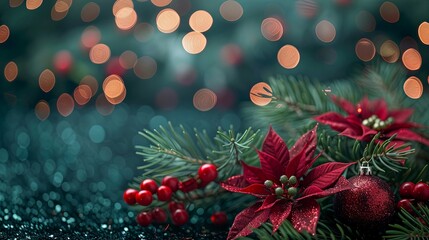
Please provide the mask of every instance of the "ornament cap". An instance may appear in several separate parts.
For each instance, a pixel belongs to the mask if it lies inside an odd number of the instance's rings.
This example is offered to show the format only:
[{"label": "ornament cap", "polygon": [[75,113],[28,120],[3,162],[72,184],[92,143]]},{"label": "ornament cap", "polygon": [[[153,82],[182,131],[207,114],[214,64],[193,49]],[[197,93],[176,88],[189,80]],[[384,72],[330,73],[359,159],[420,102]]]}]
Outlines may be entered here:
[{"label": "ornament cap", "polygon": [[360,175],[372,175],[372,171],[368,161],[364,161],[360,163],[360,169],[359,171]]}]

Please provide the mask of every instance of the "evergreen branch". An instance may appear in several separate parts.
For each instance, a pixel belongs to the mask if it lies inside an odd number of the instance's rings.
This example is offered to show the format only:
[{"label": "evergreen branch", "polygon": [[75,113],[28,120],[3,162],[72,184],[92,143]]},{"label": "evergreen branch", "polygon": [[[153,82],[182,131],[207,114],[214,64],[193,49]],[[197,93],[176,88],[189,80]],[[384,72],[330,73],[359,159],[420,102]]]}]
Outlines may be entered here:
[{"label": "evergreen branch", "polygon": [[387,239],[397,240],[408,239],[429,239],[429,208],[425,205],[419,203],[417,207],[412,207],[414,211],[415,215],[408,212],[404,209],[401,209],[399,216],[401,223],[391,224],[390,229],[386,231],[386,235],[382,238]]}]

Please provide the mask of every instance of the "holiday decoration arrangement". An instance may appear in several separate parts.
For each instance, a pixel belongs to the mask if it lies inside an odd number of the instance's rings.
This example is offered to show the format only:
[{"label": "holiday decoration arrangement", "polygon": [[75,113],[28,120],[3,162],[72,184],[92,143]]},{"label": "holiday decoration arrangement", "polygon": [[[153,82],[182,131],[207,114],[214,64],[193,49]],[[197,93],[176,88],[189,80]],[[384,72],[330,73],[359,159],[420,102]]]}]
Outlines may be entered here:
[{"label": "holiday decoration arrangement", "polygon": [[123,194],[124,201],[138,212],[136,222],[143,227],[161,224],[186,225],[195,214],[195,222],[210,219],[211,224],[229,227],[228,239],[246,238],[273,239],[400,239],[429,237],[429,206],[429,192],[427,164],[429,140],[425,131],[427,127],[420,123],[427,113],[418,110],[422,106],[413,106],[413,101],[405,99],[402,92],[389,87],[393,83],[402,79],[406,75],[400,66],[378,64],[368,68],[368,72],[358,77],[359,81],[341,82],[332,83],[329,89],[315,80],[277,77],[272,79],[262,91],[250,93],[257,98],[268,99],[268,105],[245,107],[244,111],[260,131],[255,131],[250,128],[242,133],[236,133],[232,128],[227,130],[219,129],[215,137],[211,138],[203,131],[195,129],[192,133],[181,127],[176,127],[171,124],[152,131],[146,130],[140,134],[152,143],[148,146],[137,146],[137,154],[142,156],[144,163],[141,167],[142,174]]}]

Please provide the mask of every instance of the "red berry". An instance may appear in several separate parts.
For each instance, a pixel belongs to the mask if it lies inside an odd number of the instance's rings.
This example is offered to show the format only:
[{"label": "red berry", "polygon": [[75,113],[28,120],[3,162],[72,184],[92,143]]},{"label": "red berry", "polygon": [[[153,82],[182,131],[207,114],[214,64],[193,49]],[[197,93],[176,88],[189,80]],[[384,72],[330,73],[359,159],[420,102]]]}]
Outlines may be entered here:
[{"label": "red berry", "polygon": [[227,216],[225,212],[215,212],[215,214],[214,212],[210,218],[211,222],[216,225],[223,225],[227,223]]},{"label": "red berry", "polygon": [[416,199],[420,201],[429,201],[429,187],[426,183],[422,182],[420,182],[416,184],[413,190],[412,196]]},{"label": "red berry", "polygon": [[130,205],[134,205],[136,202],[136,195],[138,192],[137,190],[133,189],[128,189],[124,192],[123,197],[124,201],[128,204]]},{"label": "red berry", "polygon": [[153,194],[157,192],[158,186],[157,184],[154,180],[150,179],[145,179],[140,185],[140,189],[143,190],[147,190],[151,192]]},{"label": "red berry", "polygon": [[183,225],[188,222],[189,218],[188,212],[186,210],[182,209],[178,209],[173,213],[172,217],[173,223],[178,226]]},{"label": "red berry", "polygon": [[186,193],[194,190],[198,188],[198,184],[196,180],[193,178],[191,178],[187,180],[179,183],[179,188],[182,192]]},{"label": "red berry", "polygon": [[140,190],[136,195],[136,202],[141,205],[143,206],[147,206],[151,204],[153,199],[152,193],[150,191],[146,190]]},{"label": "red berry", "polygon": [[169,187],[165,186],[160,186],[158,189],[157,193],[158,197],[158,200],[161,201],[168,201],[170,200],[172,195],[172,191]]},{"label": "red berry", "polygon": [[412,205],[411,201],[408,199],[404,199],[400,200],[397,204],[397,208],[400,210],[402,208],[404,208],[407,212],[411,213],[413,212]]},{"label": "red berry", "polygon": [[402,199],[403,198],[413,198],[413,192],[415,185],[413,182],[405,182],[400,186],[399,191],[399,193]]},{"label": "red berry", "polygon": [[199,177],[202,181],[207,183],[208,182],[214,181],[217,177],[218,174],[216,166],[212,164],[204,164],[199,168],[198,173]]},{"label": "red berry", "polygon": [[167,186],[174,192],[178,190],[179,188],[179,181],[176,177],[170,176],[165,176],[162,181],[162,185]]},{"label": "red berry", "polygon": [[155,222],[160,224],[161,223],[165,223],[167,220],[167,215],[165,211],[161,208],[157,207],[152,212],[152,217],[154,221]]},{"label": "red berry", "polygon": [[185,205],[181,202],[175,202],[173,201],[169,203],[169,209],[171,213],[173,213],[178,209],[185,209]]},{"label": "red berry", "polygon": [[137,215],[136,219],[137,223],[141,226],[147,226],[151,224],[152,220],[152,215],[148,212],[141,212],[141,213]]}]

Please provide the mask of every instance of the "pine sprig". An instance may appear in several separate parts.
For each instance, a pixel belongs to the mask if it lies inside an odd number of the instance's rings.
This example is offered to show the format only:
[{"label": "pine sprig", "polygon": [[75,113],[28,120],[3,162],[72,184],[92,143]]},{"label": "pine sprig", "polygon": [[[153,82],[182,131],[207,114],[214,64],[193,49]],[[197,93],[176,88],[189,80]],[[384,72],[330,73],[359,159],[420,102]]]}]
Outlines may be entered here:
[{"label": "pine sprig", "polygon": [[413,215],[405,210],[401,209],[399,216],[401,223],[398,223],[390,225],[390,229],[386,231],[386,235],[382,238],[387,239],[395,240],[410,239],[417,239],[415,240],[421,239],[421,240],[425,239],[429,239],[429,209],[426,205],[420,204],[416,207],[412,206],[414,211],[417,215]]}]

